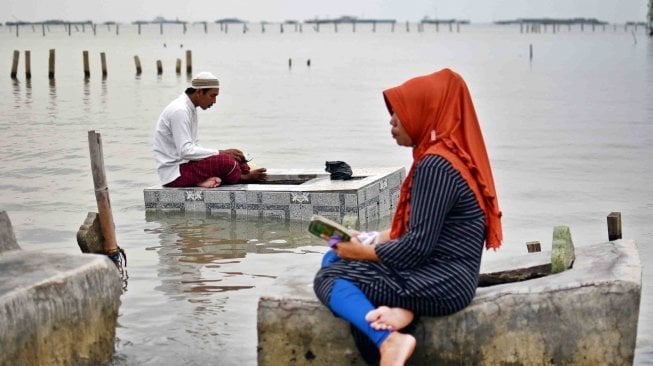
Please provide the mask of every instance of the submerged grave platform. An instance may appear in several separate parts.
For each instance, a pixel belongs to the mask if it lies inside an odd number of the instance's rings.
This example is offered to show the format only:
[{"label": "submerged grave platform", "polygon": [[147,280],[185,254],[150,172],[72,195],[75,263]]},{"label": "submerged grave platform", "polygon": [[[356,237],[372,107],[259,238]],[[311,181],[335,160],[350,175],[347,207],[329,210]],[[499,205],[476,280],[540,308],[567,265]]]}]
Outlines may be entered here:
[{"label": "submerged grave platform", "polygon": [[225,218],[233,218],[244,216],[263,218],[270,217],[288,220],[308,221],[314,213],[339,221],[346,216],[355,216],[360,225],[393,214],[398,200],[400,187],[405,177],[405,168],[389,167],[387,168],[352,168],[353,175],[351,180],[330,180],[330,174],[323,171],[292,169],[280,170],[268,169],[268,181],[260,184],[244,184],[230,185],[213,188],[192,187],[188,188],[166,188],[158,185],[144,190],[145,211],[157,211],[198,213]]}]

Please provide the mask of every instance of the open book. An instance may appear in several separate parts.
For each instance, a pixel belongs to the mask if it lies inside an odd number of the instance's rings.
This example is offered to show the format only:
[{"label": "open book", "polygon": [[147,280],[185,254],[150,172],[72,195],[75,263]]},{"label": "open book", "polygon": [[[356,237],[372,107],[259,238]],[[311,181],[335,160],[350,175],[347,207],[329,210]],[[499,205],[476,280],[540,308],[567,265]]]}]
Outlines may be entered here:
[{"label": "open book", "polygon": [[336,236],[340,237],[341,241],[349,241],[353,235],[352,230],[348,229],[342,225],[336,222],[322,216],[318,215],[313,215],[309,224],[308,231],[318,237],[322,238],[322,235],[326,235],[327,237],[331,237]]}]

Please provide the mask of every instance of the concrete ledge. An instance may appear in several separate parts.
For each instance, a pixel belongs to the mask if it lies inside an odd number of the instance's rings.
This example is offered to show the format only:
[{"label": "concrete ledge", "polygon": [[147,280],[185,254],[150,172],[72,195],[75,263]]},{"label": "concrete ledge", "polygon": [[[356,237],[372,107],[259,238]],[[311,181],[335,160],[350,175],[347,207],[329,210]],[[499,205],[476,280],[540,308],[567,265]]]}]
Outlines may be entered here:
[{"label": "concrete ledge", "polygon": [[115,265],[105,255],[80,254],[76,255],[46,254],[18,250],[3,253],[0,257],[0,365],[95,365],[107,363],[114,353],[115,330],[120,302],[121,280]]},{"label": "concrete ledge", "polygon": [[[576,259],[573,268],[560,273],[526,281],[479,288],[473,302],[464,310],[446,317],[421,319],[415,334],[419,345],[410,362],[418,365],[503,364],[518,365],[539,364],[610,365],[633,364],[641,290],[641,266],[635,242],[618,241],[576,248]],[[299,264],[289,268],[258,301],[258,365],[365,365],[355,347],[346,322],[333,316],[316,298],[312,290],[312,279],[320,263]],[[549,252],[540,252],[512,258],[503,262],[483,263],[482,273],[494,273],[526,266],[544,265],[552,260]]]},{"label": "concrete ledge", "polygon": [[226,218],[236,218],[240,216],[269,217],[291,220],[308,221],[314,213],[339,221],[346,215],[357,216],[359,223],[363,224],[392,214],[395,210],[401,184],[405,176],[405,168],[390,167],[392,168],[353,168],[353,179],[345,181],[338,180],[332,181],[328,173],[310,170],[268,170],[269,180],[267,184],[244,184],[224,186],[210,189],[197,187],[187,188],[166,188],[159,186],[151,187],[144,190],[144,202],[147,211],[199,212],[211,216]]}]

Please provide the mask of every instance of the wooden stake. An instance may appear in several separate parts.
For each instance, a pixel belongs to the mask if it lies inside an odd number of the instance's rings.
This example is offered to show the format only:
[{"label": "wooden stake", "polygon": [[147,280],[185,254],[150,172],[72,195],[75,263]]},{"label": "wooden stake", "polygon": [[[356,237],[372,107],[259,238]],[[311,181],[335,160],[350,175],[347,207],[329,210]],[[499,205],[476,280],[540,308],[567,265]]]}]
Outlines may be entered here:
[{"label": "wooden stake", "polygon": [[607,216],[608,236],[610,241],[621,239],[622,237],[621,212],[612,212]]},{"label": "wooden stake", "polygon": [[136,75],[141,75],[142,71],[141,64],[139,57],[136,55],[135,54],[134,59],[136,70]]},{"label": "wooden stake", "polygon": [[105,254],[112,254],[119,250],[116,240],[114,222],[113,220],[105,172],[101,136],[91,129],[88,134],[89,147],[92,173],[93,177],[95,192],[100,221],[101,230],[105,240],[104,245]]},{"label": "wooden stake", "polygon": [[16,79],[17,73],[18,64],[19,60],[19,52],[18,50],[14,50],[13,55],[11,73],[11,77],[12,79]]},{"label": "wooden stake", "polygon": [[54,80],[55,76],[55,49],[51,49],[49,50],[48,69],[48,77],[50,80]]},{"label": "wooden stake", "polygon": [[531,241],[526,243],[527,249],[529,253],[538,252],[542,251],[541,250],[541,246],[539,241]]},{"label": "wooden stake", "polygon": [[101,65],[103,79],[107,77],[107,71],[106,56],[105,52],[101,52],[100,55],[101,61]]},{"label": "wooden stake", "polygon": [[176,73],[177,75],[181,74],[181,70],[182,60],[179,58],[177,58],[176,61]]},{"label": "wooden stake", "polygon": [[31,51],[27,50],[26,49],[24,54],[25,58],[25,72],[26,80],[30,80],[31,78]]},{"label": "wooden stake", "polygon": [[191,50],[187,50],[186,53],[186,73],[188,74],[192,74],[192,54]]},{"label": "wooden stake", "polygon": [[89,54],[88,56],[88,50],[84,50],[83,53],[83,61],[84,75],[85,79],[89,79],[90,77]]},{"label": "wooden stake", "polygon": [[161,60],[157,60],[156,62],[157,68],[157,75],[161,75],[163,72],[162,66],[162,62]]}]

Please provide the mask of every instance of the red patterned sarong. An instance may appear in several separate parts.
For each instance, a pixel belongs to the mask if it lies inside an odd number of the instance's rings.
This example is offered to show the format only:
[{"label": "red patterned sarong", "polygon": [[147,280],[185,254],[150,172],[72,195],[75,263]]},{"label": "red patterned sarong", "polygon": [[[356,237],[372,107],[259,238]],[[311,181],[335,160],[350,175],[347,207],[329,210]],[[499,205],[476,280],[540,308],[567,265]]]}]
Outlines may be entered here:
[{"label": "red patterned sarong", "polygon": [[199,160],[190,161],[180,165],[180,176],[172,182],[164,185],[166,187],[172,187],[176,188],[197,186],[200,183],[212,177],[218,177],[222,180],[222,184],[235,184],[239,182],[242,174],[249,174],[250,168],[247,163],[239,163],[232,155],[226,154],[218,154]]}]

